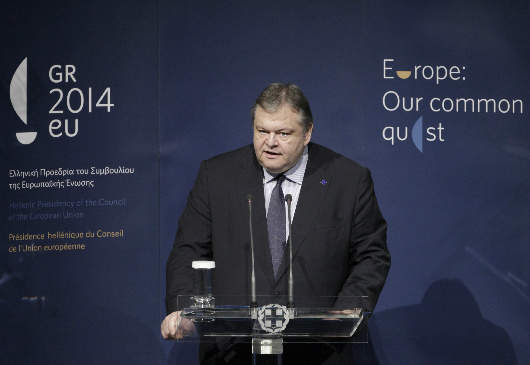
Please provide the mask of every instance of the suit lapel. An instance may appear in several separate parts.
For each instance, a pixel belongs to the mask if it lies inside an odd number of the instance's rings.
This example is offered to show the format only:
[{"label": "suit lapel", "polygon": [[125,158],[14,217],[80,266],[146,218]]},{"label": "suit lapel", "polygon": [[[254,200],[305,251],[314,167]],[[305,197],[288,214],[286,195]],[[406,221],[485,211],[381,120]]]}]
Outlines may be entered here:
[{"label": "suit lapel", "polygon": [[[314,224],[320,205],[323,203],[328,182],[330,176],[326,176],[327,165],[323,157],[318,145],[309,144],[309,158],[296,209],[292,225],[293,260],[303,244],[307,236]],[[283,275],[287,272],[289,265],[289,253],[287,248],[286,253],[279,269],[279,274],[276,280],[280,280]]]},{"label": "suit lapel", "polygon": [[[263,185],[263,172],[262,168],[258,163],[255,157],[253,148],[251,145],[251,158],[246,158],[243,165],[241,180],[243,183],[243,192],[246,194],[252,194],[253,198],[252,210],[253,220],[253,229],[256,270],[262,269],[271,287],[274,283],[274,275],[271,256],[269,247],[267,226],[265,205]],[[248,204],[245,202],[245,218],[244,222],[248,222]],[[248,227],[247,223],[244,227]],[[243,203],[246,200],[242,199]]]}]

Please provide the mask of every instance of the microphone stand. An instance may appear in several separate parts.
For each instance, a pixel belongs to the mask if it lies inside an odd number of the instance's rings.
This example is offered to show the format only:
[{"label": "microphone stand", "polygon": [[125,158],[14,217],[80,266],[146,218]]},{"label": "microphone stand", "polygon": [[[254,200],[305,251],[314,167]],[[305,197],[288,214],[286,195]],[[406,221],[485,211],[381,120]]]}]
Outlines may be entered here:
[{"label": "microphone stand", "polygon": [[249,232],[250,236],[251,256],[251,301],[250,305],[252,318],[257,320],[257,309],[256,290],[255,267],[254,244],[253,234],[252,213],[252,207],[253,197],[250,193],[247,196],[249,215]]},{"label": "microphone stand", "polygon": [[288,301],[289,315],[291,319],[294,318],[294,290],[293,267],[292,240],[292,230],[291,207],[292,197],[289,193],[285,197],[285,201],[287,202],[288,222],[289,231],[288,232],[289,256],[289,268],[288,291]]}]

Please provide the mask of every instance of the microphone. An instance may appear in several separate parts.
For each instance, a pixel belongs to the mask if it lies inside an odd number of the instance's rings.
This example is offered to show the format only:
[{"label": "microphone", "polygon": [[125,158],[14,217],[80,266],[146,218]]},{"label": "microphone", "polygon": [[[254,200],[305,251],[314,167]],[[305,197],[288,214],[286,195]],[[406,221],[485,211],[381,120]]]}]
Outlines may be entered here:
[{"label": "microphone", "polygon": [[287,202],[288,218],[288,225],[289,229],[288,233],[289,253],[289,268],[288,291],[288,308],[294,308],[294,291],[293,268],[292,245],[292,226],[291,211],[291,207],[292,197],[290,193],[285,196],[285,201]]},{"label": "microphone", "polygon": [[[255,267],[254,244],[253,234],[252,211],[253,196],[249,193],[247,196],[248,205],[249,219],[249,233],[250,237],[251,255],[251,308],[257,308],[256,294],[256,290]],[[255,316],[255,310],[253,310],[252,315]]]}]

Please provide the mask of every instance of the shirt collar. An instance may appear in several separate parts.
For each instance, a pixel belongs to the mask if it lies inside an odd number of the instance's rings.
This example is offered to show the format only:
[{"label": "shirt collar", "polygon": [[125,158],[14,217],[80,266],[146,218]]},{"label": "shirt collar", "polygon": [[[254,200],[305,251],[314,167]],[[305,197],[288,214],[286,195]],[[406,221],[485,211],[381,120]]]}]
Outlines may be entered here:
[{"label": "shirt collar", "polygon": [[[308,160],[308,149],[307,144],[304,148],[302,155],[294,166],[285,172],[284,174],[287,179],[300,185],[302,185],[303,180]],[[263,182],[264,184],[269,182],[275,178],[279,174],[272,174],[268,172],[264,167],[263,169],[264,175]]]}]

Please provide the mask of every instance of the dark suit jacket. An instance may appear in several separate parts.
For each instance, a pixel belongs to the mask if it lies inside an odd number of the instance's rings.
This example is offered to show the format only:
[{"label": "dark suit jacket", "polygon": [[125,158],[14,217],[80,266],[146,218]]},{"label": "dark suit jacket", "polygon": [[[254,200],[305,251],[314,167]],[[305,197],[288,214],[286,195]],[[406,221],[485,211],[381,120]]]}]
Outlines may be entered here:
[{"label": "dark suit jacket", "polygon": [[[390,256],[386,246],[386,223],[381,214],[376,199],[369,170],[319,144],[309,143],[309,158],[292,226],[294,291],[296,306],[316,305],[315,296],[339,296],[336,305],[346,304],[349,296],[367,296],[362,307],[372,312],[390,267]],[[166,304],[168,314],[181,308],[176,298],[180,294],[191,294],[193,290],[191,262],[198,259],[212,259],[216,262],[213,291],[216,298],[225,295],[240,295],[245,299],[250,296],[250,248],[247,194],[254,196],[253,213],[257,294],[270,295],[266,302],[274,302],[276,296],[287,294],[288,260],[284,259],[276,281],[274,277],[268,242],[263,186],[263,171],[255,156],[253,146],[249,145],[203,162],[179,223],[174,246],[168,259],[166,276],[167,284]],[[233,304],[248,304],[247,298],[241,302]]]}]

